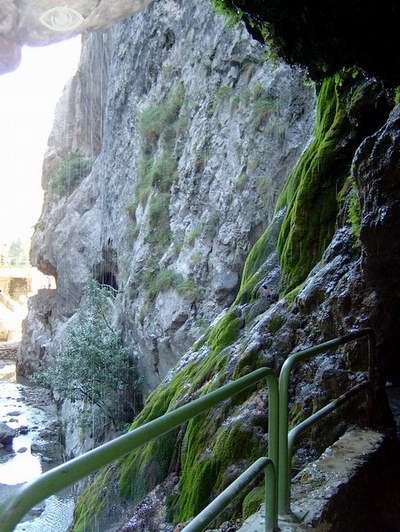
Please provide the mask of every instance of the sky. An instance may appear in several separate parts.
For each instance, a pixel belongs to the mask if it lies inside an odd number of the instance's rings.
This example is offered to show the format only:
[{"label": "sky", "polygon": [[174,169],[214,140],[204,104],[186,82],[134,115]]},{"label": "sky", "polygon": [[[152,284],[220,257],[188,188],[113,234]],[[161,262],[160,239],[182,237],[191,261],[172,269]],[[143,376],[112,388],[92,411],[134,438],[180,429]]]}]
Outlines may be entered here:
[{"label": "sky", "polygon": [[41,186],[41,171],[42,163],[52,125],[55,107],[65,85],[77,69],[81,46],[80,36],[72,39],[45,47],[23,48],[21,64],[16,71],[0,76],[0,245],[7,244],[19,238],[28,246],[34,225],[40,216],[43,193]]}]

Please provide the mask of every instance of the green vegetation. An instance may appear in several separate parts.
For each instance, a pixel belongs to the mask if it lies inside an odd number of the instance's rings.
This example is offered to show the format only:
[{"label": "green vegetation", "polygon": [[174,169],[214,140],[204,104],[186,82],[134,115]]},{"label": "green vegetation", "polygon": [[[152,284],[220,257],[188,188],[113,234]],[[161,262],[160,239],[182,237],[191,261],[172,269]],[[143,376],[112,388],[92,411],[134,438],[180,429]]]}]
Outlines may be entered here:
[{"label": "green vegetation", "polygon": [[12,241],[8,249],[8,257],[1,255],[2,263],[6,263],[13,266],[29,264],[29,250],[25,248],[25,247],[20,238]]},{"label": "green vegetation", "polygon": [[[338,162],[337,151],[338,147],[349,128],[347,113],[347,91],[342,91],[341,81],[331,77],[323,82],[318,98],[316,131],[314,139],[293,172],[277,204],[277,211],[287,204],[287,211],[283,221],[278,240],[278,247],[284,279],[285,293],[289,292],[304,280],[311,269],[318,261],[332,238],[337,211],[336,190],[341,187],[349,171],[351,158]],[[324,188],[318,186],[322,175],[324,180]]]},{"label": "green vegetation", "polygon": [[[169,208],[171,187],[178,176],[176,146],[177,135],[186,127],[186,121],[181,112],[185,97],[184,84],[180,84],[169,93],[163,101],[151,104],[144,108],[139,118],[139,123],[138,127],[142,142],[142,150],[133,198],[128,201],[126,209],[130,218],[136,223],[136,210],[139,204],[148,209],[148,218],[149,224],[148,231],[145,237],[145,242],[150,248],[143,278],[149,300],[153,301],[158,293],[170,287],[179,288],[180,292],[190,297],[194,296],[196,289],[192,280],[184,280],[178,281],[171,270],[160,271],[158,264],[159,260],[171,242],[171,231],[169,221]],[[128,240],[133,241],[139,230],[135,225],[127,231]]]},{"label": "green vegetation", "polygon": [[162,156],[155,160],[150,170],[150,175],[152,186],[157,188],[156,189],[161,192],[169,192],[171,186],[177,176],[177,164],[176,159],[172,157],[169,153],[164,152]]},{"label": "green vegetation", "polygon": [[218,354],[226,347],[234,342],[239,336],[239,332],[243,324],[242,318],[236,316],[234,309],[230,309],[212,330],[208,338],[208,342],[212,349],[214,354]]},{"label": "green vegetation", "polygon": [[354,246],[357,250],[361,245],[360,237],[361,229],[361,206],[357,186],[354,180],[351,181],[352,185],[349,197],[348,215],[347,219],[348,223],[350,223],[355,241]]},{"label": "green vegetation", "polygon": [[284,317],[282,316],[277,315],[272,318],[270,322],[268,327],[269,331],[272,335],[274,335],[281,329],[285,322],[286,321]]},{"label": "green vegetation", "polygon": [[241,192],[244,190],[246,183],[248,179],[247,173],[243,171],[239,176],[236,181],[234,185],[236,190],[240,192]]},{"label": "green vegetation", "polygon": [[253,111],[251,121],[253,131],[257,130],[266,122],[267,118],[271,116],[272,112],[276,109],[277,105],[276,100],[269,98],[264,97],[256,100],[253,105]]},{"label": "green vegetation", "polygon": [[400,103],[400,85],[398,88],[397,86],[394,92],[394,101],[396,105],[399,105]]},{"label": "green vegetation", "polygon": [[[367,83],[363,77],[352,69],[323,82],[318,95],[317,108],[317,118],[314,139],[290,175],[286,186],[278,198],[274,218],[263,234],[250,251],[244,266],[240,289],[235,304],[250,302],[256,295],[258,284],[264,276],[263,264],[275,251],[277,246],[282,270],[282,285],[284,293],[291,304],[296,298],[303,282],[312,268],[320,259],[333,235],[340,199],[337,194],[350,172],[350,167],[354,152],[360,141],[360,132],[353,127],[352,113],[359,117],[363,112],[371,116],[377,106],[376,102],[377,87]],[[353,214],[354,230],[357,235],[357,206],[354,198]]]},{"label": "green vegetation", "polygon": [[89,159],[76,154],[60,164],[55,174],[51,178],[51,186],[54,193],[58,196],[63,196],[70,192],[86,177],[90,174],[93,166],[93,161]]},{"label": "green vegetation", "polygon": [[259,486],[250,491],[246,496],[243,501],[242,512],[243,519],[247,519],[250,516],[258,511],[260,507],[264,502],[265,498],[265,486]]},{"label": "green vegetation", "polygon": [[217,90],[217,95],[221,100],[223,99],[224,100],[229,99],[232,95],[234,90],[232,86],[223,84],[219,86]]},{"label": "green vegetation", "polygon": [[195,242],[201,235],[201,231],[200,228],[196,227],[190,231],[186,237],[186,241],[189,246],[192,246]]},{"label": "green vegetation", "polygon": [[[223,317],[196,345],[194,349],[202,349],[202,356],[190,362],[166,384],[161,384],[149,397],[143,410],[131,427],[134,428],[157,417],[187,401],[206,393],[228,381],[260,366],[264,361],[258,350],[232,354],[232,344],[238,340],[245,326],[241,306],[257,298],[257,289],[265,274],[267,261],[276,253],[277,241],[282,273],[282,283],[287,299],[294,300],[310,270],[321,257],[332,236],[338,208],[337,192],[349,174],[350,164],[360,139],[351,119],[351,114],[357,105],[357,118],[363,110],[359,102],[365,100],[366,87],[362,78],[352,72],[324,81],[319,91],[316,129],[314,139],[289,177],[287,185],[280,196],[273,221],[253,247],[245,263],[240,291],[232,307]],[[265,453],[264,431],[258,438],[259,431],[248,429],[246,421],[231,417],[235,401],[226,401],[219,407],[190,421],[177,438],[175,433],[168,435],[154,444],[148,444],[119,462],[117,477],[120,494],[138,501],[172,471],[181,471],[178,496],[169,498],[169,514],[175,523],[189,519],[206,505],[215,494],[226,486],[246,465]],[[156,283],[156,290],[179,283],[174,274],[162,272],[157,266],[159,262],[154,256],[155,263],[150,272],[148,267],[145,274]],[[243,511],[250,513],[257,498],[253,492],[245,501],[237,500],[232,507],[231,514],[238,515],[243,501]],[[219,223],[218,213],[212,213],[206,228],[207,237],[216,233]],[[283,319],[278,316],[270,321],[269,330],[274,335],[284,326]],[[294,407],[291,412],[291,423],[301,419],[302,409]],[[267,416],[263,416],[263,422],[267,423]]]},{"label": "green vegetation", "polygon": [[129,350],[123,346],[121,334],[111,323],[113,294],[108,288],[104,288],[92,280],[87,283],[81,304],[73,321],[66,326],[66,340],[64,345],[55,355],[53,365],[35,374],[35,380],[55,390],[64,398],[73,402],[82,401],[88,405],[97,405],[106,419],[115,422],[119,420],[124,416],[123,407],[127,405],[132,389],[135,385],[135,378],[134,369],[129,358]]},{"label": "green vegetation", "polygon": [[234,6],[233,0],[212,0],[212,5],[215,11],[220,14],[228,18],[228,25],[230,26],[234,25],[241,20],[242,16],[242,12]]},{"label": "green vegetation", "polygon": [[205,225],[205,228],[204,235],[211,239],[214,238],[217,233],[218,228],[219,224],[219,216],[218,212],[215,211],[210,213],[209,219]]},{"label": "green vegetation", "polygon": [[193,279],[186,277],[171,269],[164,268],[160,268],[156,262],[157,261],[151,260],[148,264],[142,278],[142,284],[150,301],[153,301],[159,293],[172,288],[179,294],[190,299],[196,300],[199,296],[199,291]]},{"label": "green vegetation", "polygon": [[91,484],[84,490],[79,499],[74,514],[75,518],[73,532],[86,532],[93,529],[90,528],[94,517],[100,514],[106,509],[106,494],[108,495],[113,491],[113,487],[117,477],[117,468],[114,466],[110,466],[103,470],[97,475],[95,484]]},{"label": "green vegetation", "polygon": [[[214,492],[219,492],[226,488],[233,480],[228,471],[231,465],[240,463],[240,473],[249,463],[249,458],[243,462],[243,457],[261,457],[263,450],[261,441],[257,440],[252,432],[246,430],[242,421],[220,427],[224,414],[224,409],[222,408],[197,417],[189,422],[184,438],[182,452],[182,468],[180,484],[180,495],[175,518],[175,523],[184,522],[200,512],[209,502]],[[212,442],[209,452],[204,452],[205,447],[210,440]],[[240,508],[243,496],[235,501],[236,507]]]},{"label": "green vegetation", "polygon": [[185,92],[183,84],[179,84],[168,96],[162,104],[154,104],[150,105],[143,110],[139,120],[139,131],[144,141],[144,149],[150,152],[154,150],[163,132],[167,130],[173,124],[177,125],[179,114],[185,98]]}]

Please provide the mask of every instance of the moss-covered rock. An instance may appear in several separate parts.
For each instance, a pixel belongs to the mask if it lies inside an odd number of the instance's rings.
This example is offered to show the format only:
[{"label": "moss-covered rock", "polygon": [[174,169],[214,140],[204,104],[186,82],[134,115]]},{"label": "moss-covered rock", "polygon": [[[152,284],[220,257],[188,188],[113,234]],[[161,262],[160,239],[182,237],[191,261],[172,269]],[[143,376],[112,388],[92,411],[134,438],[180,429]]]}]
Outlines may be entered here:
[{"label": "moss-covered rock", "polygon": [[242,513],[243,519],[246,519],[253,514],[260,508],[261,504],[263,504],[265,496],[265,486],[258,486],[250,491],[246,496],[243,501],[242,509]]},{"label": "moss-covered rock", "polygon": [[[319,92],[315,137],[290,176],[286,187],[279,198],[274,219],[250,252],[244,268],[240,290],[232,307],[195,347],[200,352],[168,382],[162,384],[150,395],[142,412],[132,425],[133,429],[160,416],[176,407],[212,390],[235,378],[266,364],[257,348],[244,353],[243,347],[231,348],[247,330],[246,315],[270,266],[268,262],[279,250],[283,286],[289,299],[293,300],[307,275],[320,258],[332,235],[338,208],[337,194],[350,171],[351,160],[358,145],[371,128],[376,127],[387,103],[384,92],[373,82],[367,81],[358,73],[347,72],[323,82]],[[169,499],[169,515],[174,522],[184,522],[202,509],[247,466],[266,452],[265,437],[266,410],[263,401],[262,412],[254,413],[254,389],[240,395],[240,402],[252,402],[244,416],[237,416],[237,400],[226,401],[219,407],[192,420],[179,431],[175,431],[136,450],[113,467],[113,478],[119,489],[119,494],[134,501],[139,501],[174,469],[181,472],[179,493]],[[76,511],[76,526],[89,519],[103,503],[101,486],[105,484],[103,474],[98,476],[82,497]],[[278,336],[286,324],[281,318],[269,321],[269,337]],[[242,502],[239,498],[231,508],[231,514],[239,515]],[[363,119],[366,109],[370,118],[369,126]],[[297,420],[297,412],[292,412],[292,418]],[[355,121],[364,127],[355,128]],[[182,448],[178,445],[177,440],[182,441]]]}]

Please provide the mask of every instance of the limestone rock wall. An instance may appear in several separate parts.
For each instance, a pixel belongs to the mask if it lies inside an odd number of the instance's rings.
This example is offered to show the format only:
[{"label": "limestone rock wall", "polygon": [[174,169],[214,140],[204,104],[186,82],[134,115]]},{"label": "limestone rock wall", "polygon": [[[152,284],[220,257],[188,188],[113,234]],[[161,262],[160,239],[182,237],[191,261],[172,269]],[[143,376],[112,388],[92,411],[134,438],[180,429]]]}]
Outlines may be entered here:
[{"label": "limestone rock wall", "polygon": [[[208,2],[176,1],[152,2],[142,14],[119,24],[107,33],[89,36],[85,42],[79,72],[66,88],[59,104],[44,164],[45,203],[32,246],[31,259],[41,270],[56,275],[57,289],[53,310],[54,322],[53,337],[78,306],[86,278],[93,276],[119,288],[117,317],[140,367],[145,395],[156,386],[218,314],[232,302],[238,290],[243,263],[248,252],[271,218],[275,201],[293,167],[310,139],[314,120],[314,96],[312,88],[304,84],[302,73],[282,64],[269,62],[265,49],[248,35],[244,28],[228,28],[225,20],[212,12]],[[55,193],[52,179],[61,163],[77,153],[93,160],[93,168],[89,176],[60,196]],[[21,352],[19,369],[25,366]]]}]

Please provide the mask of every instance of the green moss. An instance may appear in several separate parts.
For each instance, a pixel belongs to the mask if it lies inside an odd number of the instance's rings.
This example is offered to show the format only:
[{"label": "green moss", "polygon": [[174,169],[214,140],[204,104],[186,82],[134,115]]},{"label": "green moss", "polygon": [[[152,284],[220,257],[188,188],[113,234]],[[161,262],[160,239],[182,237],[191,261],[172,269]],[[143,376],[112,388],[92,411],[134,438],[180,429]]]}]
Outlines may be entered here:
[{"label": "green moss", "polygon": [[[342,184],[349,170],[350,160],[345,161],[345,164],[335,164],[338,147],[349,126],[345,119],[346,113],[345,97],[339,93],[337,81],[331,78],[323,82],[318,99],[316,132],[314,140],[291,175],[277,206],[277,210],[285,203],[288,207],[278,238],[278,248],[284,278],[285,292],[289,292],[304,280],[312,268],[320,259],[333,234],[337,211],[336,191]],[[325,186],[318,186],[322,178]]]},{"label": "green moss", "polygon": [[245,262],[240,289],[234,304],[248,303],[256,297],[259,282],[265,277],[267,260],[278,250],[282,274],[283,296],[291,294],[290,299],[294,299],[300,290],[294,291],[304,281],[311,270],[320,259],[333,235],[339,204],[337,195],[350,171],[350,166],[356,148],[369,130],[355,129],[353,125],[365,114],[372,125],[378,119],[385,105],[381,99],[376,111],[373,102],[379,99],[379,87],[369,83],[353,69],[338,76],[327,79],[323,82],[319,91],[317,103],[317,116],[314,139],[301,158],[289,177],[286,185],[278,199],[273,220],[251,250]]},{"label": "green moss", "polygon": [[[119,472],[118,486],[120,495],[138,502],[152,489],[167,476],[175,450],[175,443],[177,431],[173,431],[143,446],[118,462]],[[155,419],[178,406],[176,402],[182,394],[186,380],[192,378],[194,367],[189,365],[185,370],[174,378],[167,387],[160,386],[150,395],[142,412],[131,426],[131,430]]]},{"label": "green moss", "polygon": [[394,101],[396,105],[399,105],[400,103],[400,85],[398,88],[397,86],[394,92]]},{"label": "green moss", "polygon": [[333,236],[338,209],[337,190],[341,189],[350,171],[351,162],[356,148],[366,132],[353,128],[354,116],[359,120],[365,106],[364,112],[368,112],[372,123],[369,99],[376,94],[376,88],[370,85],[358,74],[351,70],[323,81],[318,96],[316,129],[313,141],[290,176],[287,184],[277,203],[276,211],[285,206],[287,208],[278,239],[278,248],[283,276],[284,292],[288,293],[304,281],[311,269],[319,260]]},{"label": "green moss", "polygon": [[236,316],[235,312],[231,308],[218,323],[211,332],[208,339],[208,342],[211,347],[214,354],[218,354],[226,347],[232,344],[239,336],[239,332],[243,325],[243,319]]},{"label": "green moss", "polygon": [[242,510],[242,514],[243,520],[247,519],[250,516],[258,511],[260,507],[264,502],[265,496],[265,486],[258,486],[250,491],[245,497],[243,501]]},{"label": "green moss", "polygon": [[94,524],[96,517],[102,513],[106,508],[107,496],[113,489],[118,469],[114,466],[109,466],[98,474],[95,483],[90,485],[84,490],[79,499],[74,512],[74,532],[88,532],[94,529]]},{"label": "green moss", "polygon": [[361,247],[360,235],[361,233],[361,206],[357,186],[353,179],[351,182],[352,185],[351,190],[349,197],[349,201],[347,221],[351,226],[354,239],[354,247],[358,249]]},{"label": "green moss", "polygon": [[290,292],[286,293],[285,298],[288,304],[290,305],[294,304],[295,301],[297,297],[300,292],[304,287],[304,283],[302,283],[292,290]]},{"label": "green moss", "polygon": [[286,320],[285,319],[284,317],[277,315],[272,318],[268,326],[269,332],[273,335],[275,335],[284,324]]},{"label": "green moss", "polygon": [[242,16],[242,11],[234,7],[234,3],[230,0],[212,0],[212,5],[214,9],[217,13],[222,15],[228,18],[228,26],[232,26],[241,20]]},{"label": "green moss", "polygon": [[[180,495],[175,522],[179,523],[189,519],[201,511],[210,501],[214,494],[219,493],[229,485],[233,480],[229,471],[231,465],[258,455],[262,452],[260,444],[255,439],[253,434],[245,429],[241,422],[223,426],[219,428],[223,411],[218,414],[214,411],[191,420],[189,424],[185,435],[182,456],[183,465],[181,479],[179,487]],[[241,505],[241,498],[235,501],[237,512]],[[205,451],[210,440],[212,441],[210,449]],[[246,467],[241,462],[240,473]],[[235,473],[233,477],[237,477],[239,473]]]}]

